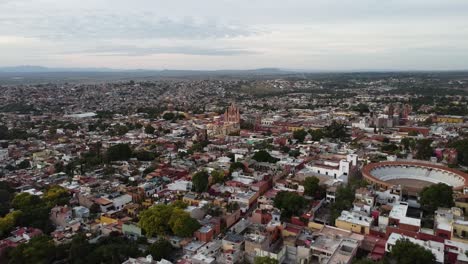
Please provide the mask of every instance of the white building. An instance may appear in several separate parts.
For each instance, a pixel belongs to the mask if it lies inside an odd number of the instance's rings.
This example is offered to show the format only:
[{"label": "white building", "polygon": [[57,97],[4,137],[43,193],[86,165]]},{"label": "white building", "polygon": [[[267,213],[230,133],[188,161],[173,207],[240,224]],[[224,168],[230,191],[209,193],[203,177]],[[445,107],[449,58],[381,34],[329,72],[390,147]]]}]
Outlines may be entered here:
[{"label": "white building", "polygon": [[330,177],[334,179],[340,179],[345,182],[347,182],[348,176],[350,172],[351,167],[357,165],[357,154],[347,154],[346,159],[336,160],[326,160],[319,162],[305,165],[306,169],[313,173],[321,175]]},{"label": "white building", "polygon": [[113,205],[115,209],[116,210],[118,211],[123,209],[124,206],[132,201],[132,197],[129,195],[128,194],[124,194],[124,195],[119,196],[113,199],[112,200]]},{"label": "white building", "polygon": [[191,181],[181,180],[177,180],[167,185],[168,190],[175,191],[190,191],[192,188],[192,183]]}]

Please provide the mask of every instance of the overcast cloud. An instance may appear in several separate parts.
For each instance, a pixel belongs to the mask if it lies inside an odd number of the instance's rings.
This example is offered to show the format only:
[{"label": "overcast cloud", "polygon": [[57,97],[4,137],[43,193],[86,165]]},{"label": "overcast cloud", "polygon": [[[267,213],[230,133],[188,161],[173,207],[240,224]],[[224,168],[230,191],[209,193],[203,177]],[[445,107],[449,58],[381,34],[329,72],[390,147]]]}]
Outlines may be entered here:
[{"label": "overcast cloud", "polygon": [[168,1],[146,0],[0,0],[0,66],[39,65],[54,67],[92,67],[168,69],[248,69],[266,67],[313,70],[379,70],[386,69],[403,70],[468,69],[468,1],[464,0],[291,0],[174,0]]}]

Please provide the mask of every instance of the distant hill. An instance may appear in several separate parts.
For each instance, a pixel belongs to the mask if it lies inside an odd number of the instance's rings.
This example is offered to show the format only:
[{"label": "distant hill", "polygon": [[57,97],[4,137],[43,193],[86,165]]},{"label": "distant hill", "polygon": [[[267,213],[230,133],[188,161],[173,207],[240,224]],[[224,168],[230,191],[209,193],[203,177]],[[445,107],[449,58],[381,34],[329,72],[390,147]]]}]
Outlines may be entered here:
[{"label": "distant hill", "polygon": [[294,71],[290,71],[273,68],[267,68],[247,70],[216,70],[212,71],[198,70],[156,70],[138,69],[132,70],[104,68],[51,68],[40,66],[34,66],[26,65],[24,66],[4,67],[0,67],[0,73],[58,73],[97,72],[101,73],[105,72],[112,73],[116,73],[120,72],[127,73],[148,73],[160,76],[171,76],[216,75],[232,74],[237,75],[259,75],[282,74],[287,74],[294,73]]},{"label": "distant hill", "polygon": [[285,77],[289,76],[302,75],[299,71],[291,71],[274,68],[267,68],[247,70],[216,70],[212,71],[196,70],[153,70],[139,69],[131,70],[103,68],[51,68],[39,66],[18,66],[14,67],[0,67],[0,85],[5,84],[19,84],[56,83],[72,82],[77,83],[92,83],[114,81],[139,80],[178,79],[200,79],[215,78],[226,79],[237,78],[258,79],[275,78],[279,76]]},{"label": "distant hill", "polygon": [[5,73],[38,73],[61,72],[111,72],[120,71],[118,70],[103,68],[51,68],[40,66],[26,65],[21,66],[5,67],[0,67],[0,72]]}]

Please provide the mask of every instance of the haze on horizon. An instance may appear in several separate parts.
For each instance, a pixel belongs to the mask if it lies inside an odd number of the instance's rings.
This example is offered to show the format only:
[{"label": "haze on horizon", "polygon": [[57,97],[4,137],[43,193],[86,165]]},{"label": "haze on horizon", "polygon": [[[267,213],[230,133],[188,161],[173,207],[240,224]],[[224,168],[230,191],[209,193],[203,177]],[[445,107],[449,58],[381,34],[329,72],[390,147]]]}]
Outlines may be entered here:
[{"label": "haze on horizon", "polygon": [[293,0],[287,1],[265,0],[173,0],[169,1],[151,0],[0,0],[0,66],[37,65],[52,67],[104,67],[126,69],[246,69],[276,67],[291,69],[331,71],[342,70],[468,70],[468,0],[390,0],[386,1],[370,0]]}]

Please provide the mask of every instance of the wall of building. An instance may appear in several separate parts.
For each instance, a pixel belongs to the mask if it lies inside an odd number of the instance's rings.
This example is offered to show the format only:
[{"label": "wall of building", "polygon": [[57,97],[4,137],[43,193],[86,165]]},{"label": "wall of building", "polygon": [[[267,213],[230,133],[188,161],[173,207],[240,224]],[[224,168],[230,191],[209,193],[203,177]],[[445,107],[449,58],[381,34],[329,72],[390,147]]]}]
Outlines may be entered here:
[{"label": "wall of building", "polygon": [[370,230],[370,228],[366,226],[357,224],[336,219],[335,224],[336,227],[339,228],[354,232],[355,233],[365,234],[369,234]]}]

